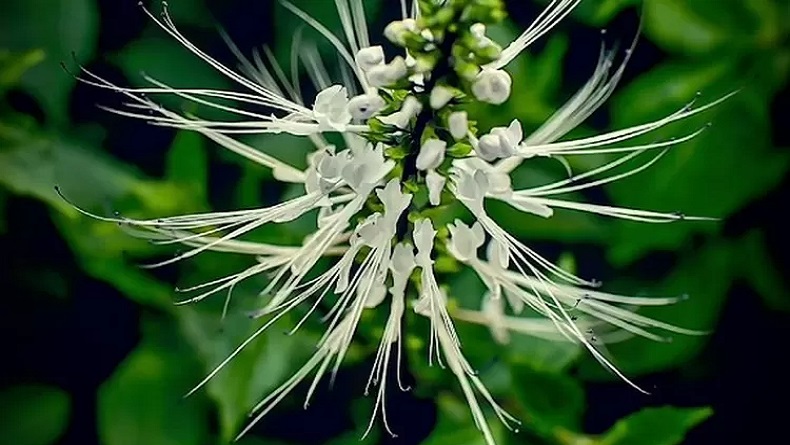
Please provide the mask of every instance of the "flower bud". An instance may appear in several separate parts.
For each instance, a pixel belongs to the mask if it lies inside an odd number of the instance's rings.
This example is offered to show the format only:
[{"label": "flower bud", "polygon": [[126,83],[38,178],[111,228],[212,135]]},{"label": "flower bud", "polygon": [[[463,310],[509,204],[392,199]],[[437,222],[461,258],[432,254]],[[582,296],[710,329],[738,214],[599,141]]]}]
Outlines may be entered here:
[{"label": "flower bud", "polygon": [[416,159],[416,167],[420,170],[431,170],[437,168],[444,161],[446,146],[446,142],[439,139],[428,139],[423,144]]},{"label": "flower bud", "polygon": [[450,114],[448,120],[448,124],[449,130],[451,134],[454,139],[459,140],[463,139],[467,136],[468,132],[468,119],[466,111],[458,111]]},{"label": "flower bud", "polygon": [[480,138],[475,149],[478,156],[483,159],[490,162],[496,159],[512,157],[516,152],[516,148],[521,141],[523,134],[520,123],[516,120],[513,120],[509,127],[496,127],[492,129],[490,133],[485,135]]},{"label": "flower bud", "polygon": [[360,49],[355,56],[355,61],[357,65],[361,70],[366,72],[375,66],[383,64],[385,58],[382,46],[372,46],[370,47]]},{"label": "flower bud", "polygon": [[477,259],[477,249],[482,246],[485,240],[485,234],[483,229],[479,222],[474,223],[470,228],[460,220],[456,220],[455,222],[447,226],[450,233],[450,240],[448,246],[453,256],[460,261],[465,262],[472,260]]},{"label": "flower bud", "polygon": [[469,29],[473,37],[478,40],[481,40],[487,37],[485,35],[486,27],[484,24],[480,23],[476,23],[472,25],[471,25]]},{"label": "flower bud", "polygon": [[367,119],[373,116],[386,106],[386,104],[383,98],[382,98],[376,94],[363,94],[351,98],[348,103],[348,110],[353,118],[363,120]]},{"label": "flower bud", "polygon": [[405,19],[400,21],[394,21],[387,25],[384,30],[384,36],[391,42],[401,46],[405,44],[405,37],[407,33],[417,31],[417,25],[415,19]]},{"label": "flower bud", "polygon": [[318,123],[321,131],[344,131],[346,126],[351,120],[351,115],[347,109],[348,100],[346,88],[339,85],[333,85],[323,90],[317,94],[313,108],[313,117]]},{"label": "flower bud", "polygon": [[446,183],[446,178],[439,174],[434,170],[429,170],[426,175],[425,179],[429,194],[429,201],[432,206],[438,206],[441,202],[441,193]]},{"label": "flower bud", "polygon": [[394,126],[401,129],[405,129],[408,125],[411,119],[417,116],[422,110],[422,105],[419,100],[412,96],[408,96],[403,102],[400,110],[388,115],[379,117],[378,119],[385,124]]},{"label": "flower bud", "polygon": [[437,110],[445,106],[454,97],[453,90],[444,86],[440,85],[435,87],[431,91],[429,101],[432,109]]},{"label": "flower bud", "polygon": [[390,63],[386,64],[377,65],[370,68],[367,73],[367,78],[371,86],[379,88],[382,87],[391,86],[408,75],[408,71],[405,60],[399,56],[393,59]]},{"label": "flower bud", "polygon": [[472,85],[472,91],[476,98],[481,101],[497,105],[504,103],[510,96],[512,81],[508,73],[502,70],[484,69],[476,77]]}]

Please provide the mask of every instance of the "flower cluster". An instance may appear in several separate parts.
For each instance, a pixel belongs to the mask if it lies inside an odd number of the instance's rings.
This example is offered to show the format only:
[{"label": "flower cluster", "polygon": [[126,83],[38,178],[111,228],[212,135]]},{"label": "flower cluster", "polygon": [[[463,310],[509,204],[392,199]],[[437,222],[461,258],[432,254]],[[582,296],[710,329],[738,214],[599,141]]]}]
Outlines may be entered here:
[{"label": "flower cluster", "polygon": [[[112,111],[159,125],[195,131],[249,160],[271,169],[278,181],[303,184],[305,193],[270,207],[140,220],[91,216],[132,226],[156,241],[185,244],[189,248],[161,265],[189,258],[207,250],[254,255],[256,264],[235,274],[193,287],[195,295],[181,303],[191,303],[231,289],[242,280],[265,273],[271,279],[261,293],[270,297],[255,315],[267,321],[196,387],[200,388],[251,342],[286,314],[299,310],[305,320],[320,306],[328,307],[326,331],[307,363],[254,408],[253,425],[301,382],[313,375],[307,400],[330,365],[334,373],[343,361],[365,311],[389,311],[367,388],[377,387],[374,419],[380,411],[389,432],[384,404],[388,370],[394,353],[400,364],[403,319],[407,316],[425,317],[429,323],[429,360],[447,367],[457,379],[476,423],[489,444],[495,443],[478,400],[482,398],[507,426],[518,422],[498,405],[463,354],[455,322],[488,325],[496,342],[506,344],[512,332],[581,344],[606,367],[631,384],[596,346],[632,335],[663,341],[656,330],[687,334],[697,333],[639,315],[629,308],[674,303],[677,298],[647,298],[616,295],[594,289],[600,285],[563,270],[508,233],[486,212],[485,201],[495,199],[536,217],[550,218],[557,207],[643,222],[666,222],[689,218],[682,215],[575,202],[560,197],[636,174],[657,161],[671,146],[697,136],[698,132],[671,140],[636,145],[628,141],[715,105],[692,108],[691,104],[660,120],[591,137],[562,140],[606,101],[622,75],[630,50],[619,65],[615,65],[616,52],[603,50],[589,81],[537,130],[526,136],[518,120],[479,133],[467,113],[478,103],[498,105],[507,101],[516,86],[506,69],[509,63],[570,13],[581,0],[553,0],[528,29],[504,47],[488,37],[485,30],[505,17],[502,0],[401,0],[402,19],[387,25],[382,34],[398,54],[390,57],[382,46],[371,44],[361,0],[336,0],[345,41],[286,0],[282,4],[328,39],[351,74],[343,84],[331,84],[315,51],[307,47],[298,55],[319,92],[310,106],[303,101],[296,80],[240,55],[241,72],[230,69],[195,46],[176,27],[165,10],[161,16],[145,13],[183,46],[237,84],[243,91],[172,88],[152,78],[150,88],[121,88],[83,69],[82,81],[126,95],[130,106]],[[510,175],[522,162],[537,156],[556,158],[596,154],[618,155],[599,167],[553,183],[514,190]],[[237,140],[237,135],[280,132],[309,137],[316,147],[303,171]],[[487,287],[476,308],[453,308],[435,259],[445,255],[476,273]],[[274,245],[242,240],[245,235],[267,224],[285,224],[316,210],[316,230],[298,246]],[[151,98],[166,93],[237,115],[239,120],[217,122],[163,108]],[[458,203],[468,210],[469,219],[440,224],[429,210]],[[635,168],[613,175],[612,170],[644,155],[648,160]],[[337,257],[330,269],[311,275],[321,257]],[[341,134],[344,146],[328,144],[322,136],[325,132]],[[603,324],[613,327],[598,335],[592,330]],[[250,109],[227,106],[228,100]]]}]

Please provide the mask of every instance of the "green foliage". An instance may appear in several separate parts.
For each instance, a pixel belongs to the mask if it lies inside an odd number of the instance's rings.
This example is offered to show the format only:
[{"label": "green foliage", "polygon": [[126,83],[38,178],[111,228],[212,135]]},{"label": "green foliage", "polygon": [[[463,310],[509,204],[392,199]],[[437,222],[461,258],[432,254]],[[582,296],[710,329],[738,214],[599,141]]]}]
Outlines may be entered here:
[{"label": "green foliage", "polygon": [[9,0],[0,3],[0,40],[5,50],[16,52],[42,51],[44,57],[43,61],[30,69],[22,76],[20,86],[35,97],[54,123],[62,124],[67,121],[67,104],[68,96],[75,82],[73,77],[63,72],[59,65],[62,61],[73,65],[73,60],[82,64],[91,57],[95,49],[98,31],[98,12],[94,0]]},{"label": "green foliage", "polygon": [[673,445],[682,443],[686,432],[712,415],[712,410],[708,408],[689,408],[685,409],[668,407],[648,408],[620,420],[600,438],[596,439],[596,443],[603,445]]},{"label": "green foliage", "polygon": [[194,398],[186,401],[182,398],[198,374],[193,353],[169,339],[171,326],[161,325],[158,320],[148,320],[144,325],[144,341],[120,364],[113,374],[99,389],[98,400],[98,431],[101,442],[108,445],[135,445],[143,442],[153,445],[197,445],[205,443],[207,435],[207,413],[204,401]]},{"label": "green foliage", "polygon": [[21,385],[3,389],[0,393],[0,409],[4,413],[0,418],[0,435],[5,443],[20,445],[54,445],[66,429],[68,425],[71,407],[69,395],[63,390],[55,387],[39,385]]}]

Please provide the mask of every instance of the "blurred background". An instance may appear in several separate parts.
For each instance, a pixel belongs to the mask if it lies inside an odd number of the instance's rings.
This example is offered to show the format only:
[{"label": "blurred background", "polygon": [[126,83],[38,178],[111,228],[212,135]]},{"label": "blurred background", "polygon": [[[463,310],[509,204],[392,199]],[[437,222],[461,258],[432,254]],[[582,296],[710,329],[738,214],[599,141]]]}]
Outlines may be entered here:
[{"label": "blurred background", "polygon": [[[697,95],[703,104],[739,88],[739,94],[711,111],[651,135],[652,140],[687,134],[712,121],[711,129],[676,148],[647,171],[582,196],[592,202],[718,217],[718,222],[646,225],[563,211],[547,221],[493,205],[491,210],[507,229],[551,259],[586,277],[602,280],[607,290],[643,295],[689,295],[687,302],[643,313],[680,326],[712,331],[708,337],[675,337],[670,344],[633,340],[609,348],[617,366],[653,395],[643,395],[609,374],[577,347],[514,336],[509,346],[496,346],[485,328],[460,327],[464,350],[502,404],[525,423],[516,435],[490,421],[501,444],[653,444],[756,443],[786,435],[789,316],[787,226],[790,150],[787,80],[790,67],[790,1],[778,0],[584,0],[575,13],[512,65],[514,94],[504,107],[471,110],[484,128],[519,118],[527,129],[535,129],[591,75],[602,43],[626,48],[641,27],[642,36],[618,90],[606,106],[576,132],[576,136],[643,123],[677,110]],[[0,369],[0,444],[198,445],[228,443],[245,423],[249,408],[304,363],[322,330],[317,322],[293,337],[283,334],[287,324],[256,342],[200,392],[186,400],[182,396],[260,323],[246,317],[265,281],[256,277],[237,288],[227,320],[219,318],[223,298],[175,308],[176,288],[235,272],[252,260],[232,255],[206,254],[171,267],[146,271],[138,266],[174,254],[129,237],[114,226],[83,217],[53,191],[56,184],[79,206],[102,213],[150,217],[268,205],[295,191],[272,181],[269,171],[236,158],[201,137],[113,115],[97,107],[119,105],[118,95],[79,83],[60,64],[73,71],[81,64],[118,85],[143,86],[143,72],[175,86],[225,88],[229,82],[183,49],[147,18],[134,0],[3,0],[0,7],[0,333],[4,344]],[[303,386],[241,440],[242,445],[358,444],[373,404],[362,395],[381,323],[366,319],[350,358],[331,388],[324,383],[308,411],[302,410]],[[364,444],[484,444],[449,373],[427,367],[419,329],[408,333],[407,376],[413,391],[388,393],[390,423],[400,437],[392,438],[376,426]],[[174,22],[201,48],[232,66],[234,58],[218,31],[221,26],[245,54],[266,43],[287,69],[299,20],[271,0],[170,0]],[[547,1],[510,0],[510,19],[491,33],[502,43],[524,30]],[[247,141],[296,165],[304,165],[309,142],[286,136],[264,136]],[[470,273],[452,276],[453,297],[463,306],[475,307],[484,287]],[[372,36],[400,13],[396,0],[365,0]],[[312,229],[308,223],[265,228],[256,238],[296,244]],[[332,0],[302,0],[294,2],[335,31],[340,27]],[[561,166],[536,162],[516,171],[515,183],[562,177]],[[338,74],[334,52],[306,28],[304,38],[316,41],[331,74]],[[574,170],[600,164],[605,158],[570,158]],[[166,106],[185,106],[167,97]]]}]

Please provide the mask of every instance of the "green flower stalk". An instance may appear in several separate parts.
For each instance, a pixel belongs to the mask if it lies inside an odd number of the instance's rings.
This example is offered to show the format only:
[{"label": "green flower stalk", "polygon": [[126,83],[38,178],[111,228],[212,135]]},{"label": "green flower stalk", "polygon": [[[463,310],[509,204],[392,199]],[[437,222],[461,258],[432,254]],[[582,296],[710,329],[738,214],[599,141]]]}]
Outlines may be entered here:
[{"label": "green flower stalk", "polygon": [[[183,46],[237,84],[241,91],[173,88],[152,78],[150,88],[122,88],[84,69],[81,81],[126,95],[128,107],[111,111],[166,127],[195,131],[250,161],[271,169],[276,181],[303,184],[305,193],[270,207],[139,220],[90,216],[132,227],[155,242],[184,244],[189,249],[157,265],[174,263],[210,250],[255,256],[256,264],[235,274],[192,287],[193,296],[179,303],[193,303],[232,289],[243,280],[263,274],[270,278],[261,294],[269,297],[255,315],[265,322],[192,391],[196,391],[284,315],[295,312],[303,316],[294,331],[321,305],[328,305],[327,328],[310,360],[255,407],[250,424],[239,434],[245,433],[304,380],[312,378],[305,406],[323,375],[339,370],[364,313],[373,311],[388,312],[366,390],[374,389],[376,402],[371,427],[379,413],[388,432],[385,399],[391,361],[401,362],[404,317],[410,312],[429,321],[429,331],[412,334],[427,337],[429,363],[447,367],[457,380],[476,424],[489,444],[495,444],[480,401],[511,429],[519,422],[498,405],[465,357],[455,323],[470,323],[488,326],[495,341],[506,345],[512,333],[581,344],[599,363],[639,389],[608,360],[600,346],[635,335],[662,342],[665,333],[700,334],[634,313],[633,307],[674,304],[680,298],[649,298],[618,295],[597,290],[600,284],[563,270],[503,229],[486,211],[485,201],[500,201],[535,218],[551,218],[557,208],[650,223],[697,219],[676,214],[576,202],[562,196],[622,179],[652,166],[672,147],[697,136],[702,130],[674,139],[639,145],[628,141],[708,109],[724,99],[693,109],[693,103],[657,121],[579,139],[564,138],[607,100],[624,71],[630,48],[621,64],[614,66],[615,51],[603,51],[589,81],[535,132],[526,135],[517,119],[480,132],[465,111],[480,103],[501,105],[518,89],[507,70],[509,64],[570,13],[581,0],[554,0],[514,42],[495,42],[485,31],[506,17],[502,0],[401,0],[402,18],[386,26],[382,33],[398,51],[392,56],[370,42],[362,0],[335,0],[344,36],[336,36],[311,16],[284,0],[283,5],[323,35],[334,47],[350,74],[343,83],[332,84],[315,51],[306,46],[298,55],[319,92],[312,102],[304,102],[295,81],[287,80],[280,69],[241,57],[240,73],[224,65],[191,43],[170,19],[166,7],[160,18],[145,10],[152,20]],[[510,174],[522,163],[537,157],[562,157],[613,154],[615,160],[559,181],[521,189],[512,187]],[[308,137],[316,146],[304,171],[237,140],[239,134],[284,133]],[[456,307],[436,262],[441,258],[472,269],[487,286],[476,307]],[[299,245],[279,245],[245,241],[244,236],[268,224],[286,224],[317,209],[316,230]],[[210,120],[164,108],[153,98],[169,93],[205,106],[236,114],[238,121]],[[445,207],[454,205],[467,209],[470,219],[447,224],[437,217]],[[309,275],[323,257],[335,257],[328,271]],[[637,167],[614,175],[612,171],[625,163],[643,160]],[[330,145],[322,135],[338,133],[343,144]]]}]

